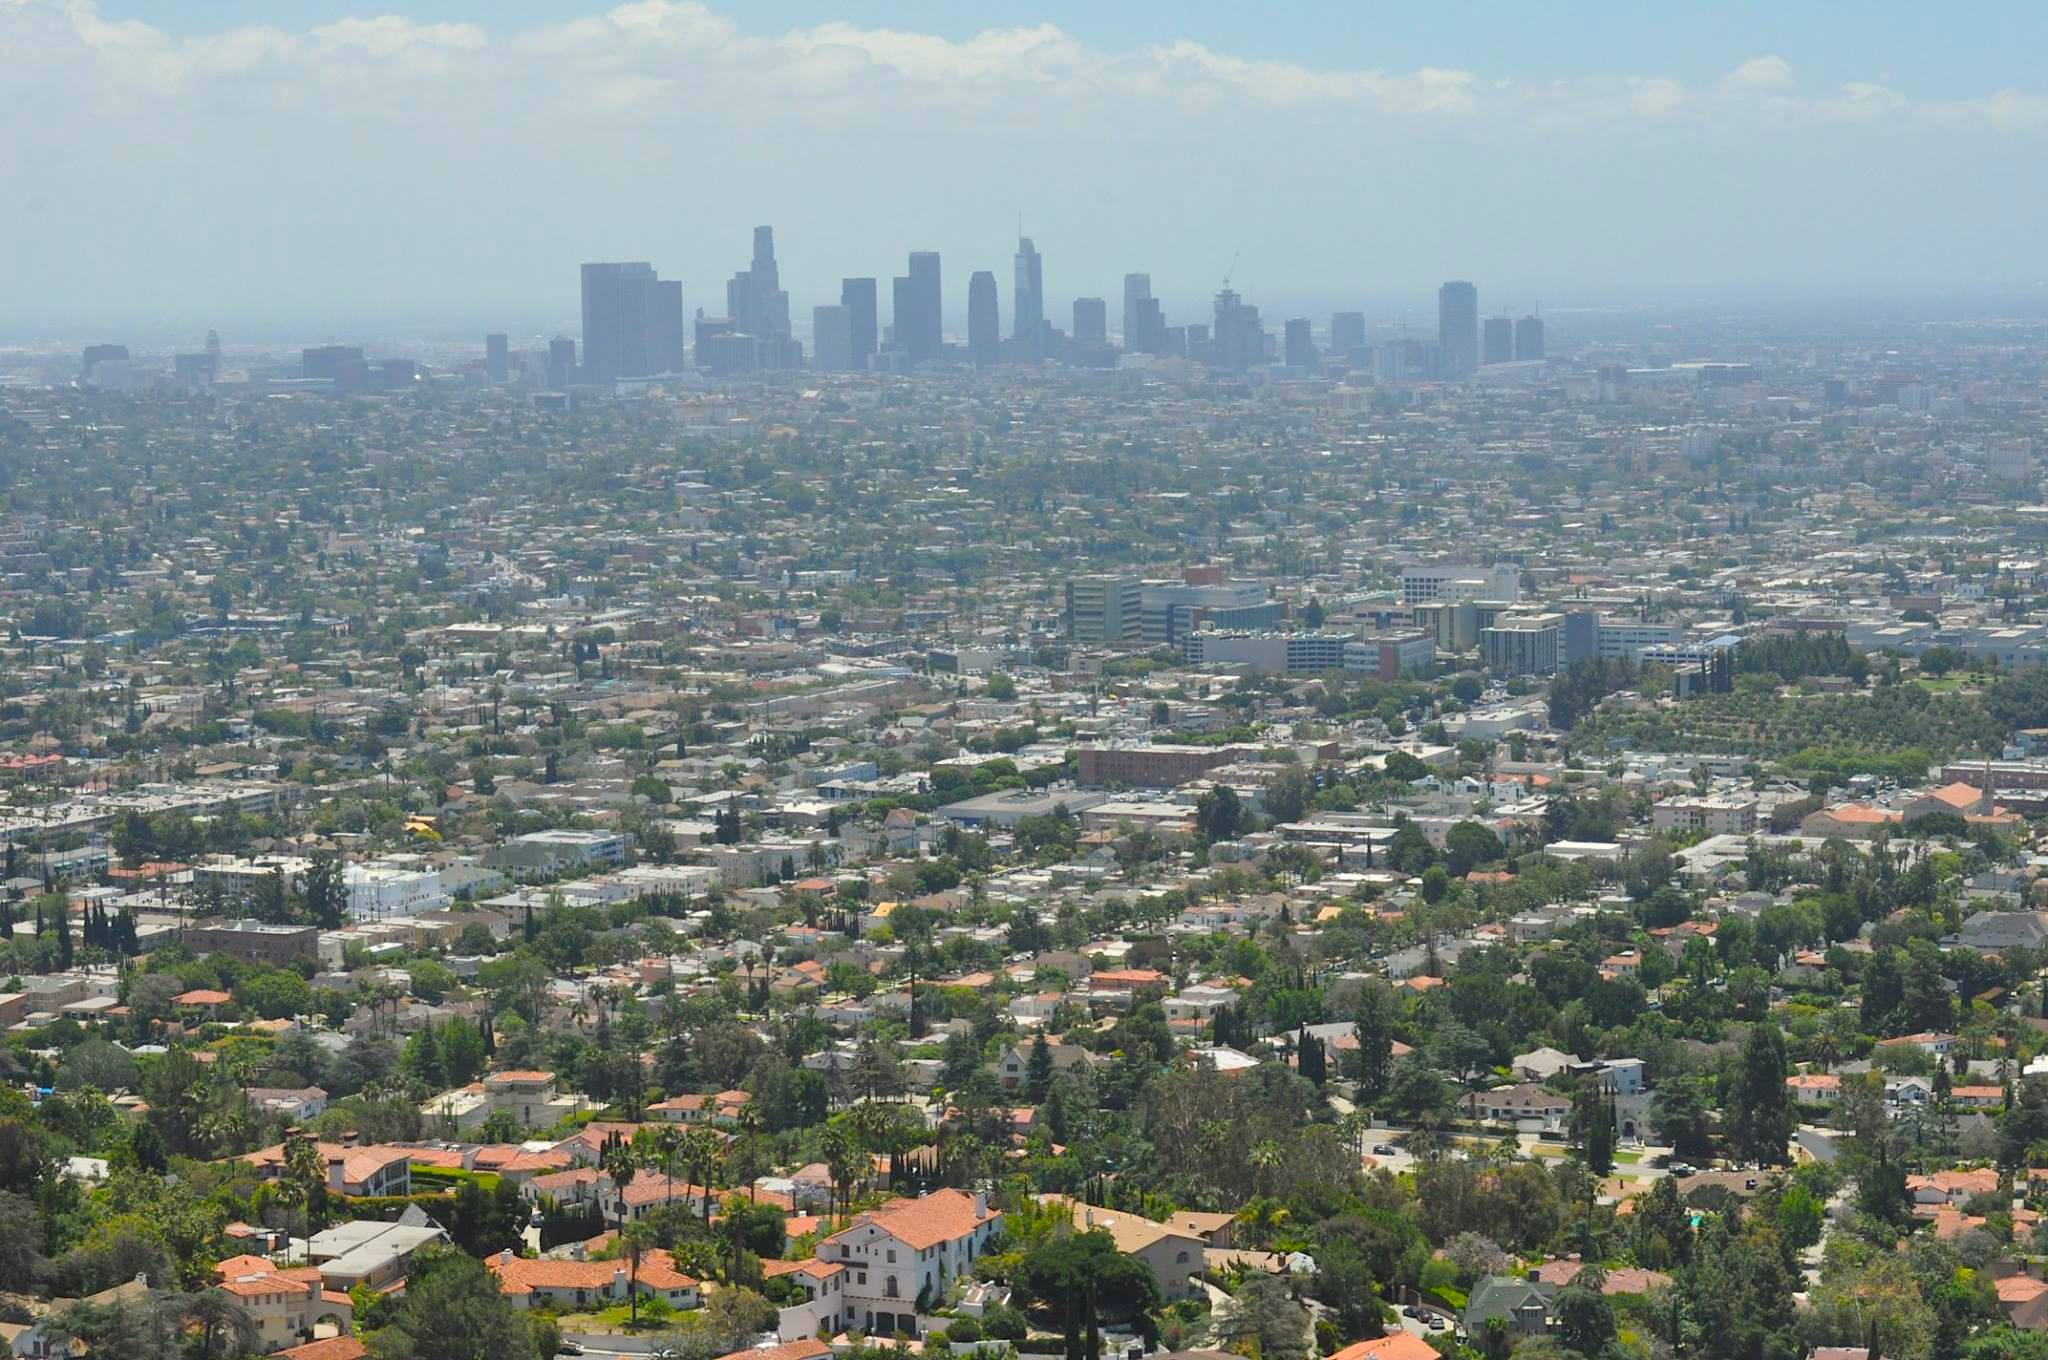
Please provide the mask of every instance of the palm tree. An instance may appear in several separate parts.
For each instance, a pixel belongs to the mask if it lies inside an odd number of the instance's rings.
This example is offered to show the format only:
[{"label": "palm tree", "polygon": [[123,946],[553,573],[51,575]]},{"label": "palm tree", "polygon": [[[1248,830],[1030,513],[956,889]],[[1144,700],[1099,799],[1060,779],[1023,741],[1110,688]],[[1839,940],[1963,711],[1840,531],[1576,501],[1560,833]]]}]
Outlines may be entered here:
[{"label": "palm tree", "polygon": [[626,1209],[625,1192],[637,1175],[638,1164],[630,1146],[622,1142],[615,1142],[608,1145],[601,1155],[601,1167],[613,1183],[618,1197],[617,1220],[621,1234],[624,1230]]},{"label": "palm tree", "polygon": [[712,1186],[723,1151],[723,1146],[717,1134],[708,1129],[699,1127],[691,1130],[683,1139],[682,1156],[700,1190],[703,1202],[703,1222],[709,1224],[712,1193]]},{"label": "palm tree", "polygon": [[629,1267],[629,1329],[637,1326],[638,1275],[643,1255],[649,1244],[645,1225],[637,1223],[622,1231],[621,1238],[622,1251]]},{"label": "palm tree", "polygon": [[294,1129],[288,1134],[283,1147],[283,1182],[290,1198],[300,1206],[302,1221],[302,1239],[311,1237],[310,1221],[314,1200],[325,1190],[327,1170],[326,1164],[315,1143],[302,1130]]},{"label": "palm tree", "polygon": [[683,1132],[672,1124],[667,1124],[653,1133],[653,1142],[666,1182],[665,1206],[672,1205],[676,1158],[683,1143]]},{"label": "palm tree", "polygon": [[1255,1179],[1258,1183],[1262,1194],[1270,1194],[1270,1173],[1282,1166],[1286,1159],[1285,1149],[1274,1139],[1262,1139],[1249,1150],[1248,1159],[1255,1172]]}]

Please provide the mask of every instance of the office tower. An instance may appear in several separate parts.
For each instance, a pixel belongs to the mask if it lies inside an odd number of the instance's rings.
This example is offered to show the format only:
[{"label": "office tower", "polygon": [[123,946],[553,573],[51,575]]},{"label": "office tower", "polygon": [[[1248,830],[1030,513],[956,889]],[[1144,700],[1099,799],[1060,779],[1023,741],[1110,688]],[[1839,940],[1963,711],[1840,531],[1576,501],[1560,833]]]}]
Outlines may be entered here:
[{"label": "office tower", "polygon": [[1256,306],[1245,304],[1235,291],[1225,287],[1214,297],[1213,366],[1239,372],[1265,360],[1265,335]]},{"label": "office tower", "polygon": [[1164,322],[1160,304],[1152,295],[1149,274],[1131,273],[1124,276],[1122,327],[1123,346],[1126,351],[1136,353],[1159,353],[1163,343]]},{"label": "office tower", "polygon": [[130,352],[125,344],[103,343],[86,346],[82,351],[80,375],[81,379],[89,379],[94,365],[100,362],[126,360],[130,358]]},{"label": "office tower", "polygon": [[851,310],[843,304],[815,306],[813,314],[813,368],[830,371],[846,371],[854,368],[854,339]]},{"label": "office tower", "polygon": [[1338,312],[1332,314],[1330,327],[1332,351],[1339,356],[1356,363],[1367,346],[1365,319],[1362,312]]},{"label": "office tower", "polygon": [[1066,624],[1068,638],[1076,642],[1113,644],[1139,641],[1142,636],[1141,594],[1143,582],[1136,576],[1091,575],[1072,578],[1065,584]]},{"label": "office tower", "polygon": [[772,227],[760,226],[754,229],[753,254],[750,267],[735,274],[727,284],[728,313],[738,333],[758,341],[758,367],[777,368],[792,367],[797,358],[789,341],[791,335],[788,294],[779,285],[779,270],[774,253]]},{"label": "office tower", "polygon": [[575,382],[577,363],[577,346],[573,339],[558,336],[550,341],[548,352],[547,380],[550,387],[559,390]]},{"label": "office tower", "polygon": [[1466,281],[1449,281],[1439,288],[1439,323],[1438,344],[1441,355],[1442,377],[1455,380],[1471,376],[1478,366],[1479,352],[1478,304],[1476,286]]},{"label": "office tower", "polygon": [[1311,335],[1310,322],[1306,317],[1286,320],[1284,328],[1284,357],[1287,367],[1314,368],[1318,361],[1318,355]]},{"label": "office tower", "polygon": [[879,329],[876,279],[869,277],[842,278],[841,305],[848,310],[852,347],[852,360],[848,367],[858,370],[865,370],[878,349]]},{"label": "office tower", "polygon": [[486,348],[486,379],[493,384],[506,382],[509,375],[509,346],[508,335],[501,333],[490,333],[485,336]]},{"label": "office tower", "polygon": [[1482,364],[1495,364],[1509,362],[1514,358],[1513,324],[1508,317],[1489,317],[1483,322],[1481,360]]},{"label": "office tower", "polygon": [[992,271],[982,270],[971,274],[968,292],[968,351],[970,361],[979,366],[991,365],[997,359],[1000,347],[1000,330],[997,283]]},{"label": "office tower", "polygon": [[1529,315],[1518,320],[1514,327],[1514,357],[1518,360],[1540,360],[1545,358],[1545,337],[1544,324],[1539,316]]},{"label": "office tower", "polygon": [[360,347],[333,345],[326,345],[302,349],[302,375],[308,379],[322,379],[334,382],[337,387],[349,386],[359,375],[358,370],[366,368],[364,352]]},{"label": "office tower", "polygon": [[1103,298],[1077,298],[1073,304],[1072,332],[1074,341],[1078,344],[1103,344],[1107,342],[1106,318],[1106,302]]},{"label": "office tower", "polygon": [[582,268],[583,368],[588,379],[599,382],[679,371],[685,367],[685,335],[680,282],[661,280],[647,262],[618,263],[585,263]]},{"label": "office tower", "polygon": [[913,313],[917,310],[912,280],[907,276],[895,276],[892,280],[892,319],[890,334],[893,349],[902,356],[905,364],[909,363],[913,345],[912,337],[919,325]]},{"label": "office tower", "polygon": [[1041,257],[1029,237],[1020,237],[1014,262],[1015,272],[1013,336],[1029,358],[1044,358],[1045,313]]},{"label": "office tower", "polygon": [[930,250],[910,253],[908,274],[902,281],[908,288],[898,290],[898,308],[895,319],[897,343],[911,364],[934,361],[939,357],[943,341],[941,269],[940,255]]}]

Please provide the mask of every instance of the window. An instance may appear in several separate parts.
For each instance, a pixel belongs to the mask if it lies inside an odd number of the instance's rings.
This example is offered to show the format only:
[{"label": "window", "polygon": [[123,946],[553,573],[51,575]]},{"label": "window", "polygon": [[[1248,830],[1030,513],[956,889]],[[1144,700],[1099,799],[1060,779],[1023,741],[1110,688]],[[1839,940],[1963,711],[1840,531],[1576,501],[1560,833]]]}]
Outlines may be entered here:
[{"label": "window", "polygon": [[1190,1257],[1187,1251],[1183,1250],[1177,1253],[1176,1264],[1185,1264],[1189,1262]]},{"label": "window", "polygon": [[893,1249],[889,1249],[886,1253],[887,1262],[893,1264],[897,1262],[897,1252]]},{"label": "window", "polygon": [[885,1296],[891,1298],[901,1297],[896,1275],[889,1275],[886,1280],[884,1292]]}]

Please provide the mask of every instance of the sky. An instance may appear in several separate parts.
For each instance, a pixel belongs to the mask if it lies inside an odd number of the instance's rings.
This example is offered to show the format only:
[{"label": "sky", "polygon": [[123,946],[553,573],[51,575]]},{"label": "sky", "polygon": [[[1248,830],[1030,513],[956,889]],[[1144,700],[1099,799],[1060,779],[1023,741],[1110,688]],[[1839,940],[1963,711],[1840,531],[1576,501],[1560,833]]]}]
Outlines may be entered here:
[{"label": "sky", "polygon": [[1148,271],[1172,321],[1199,319],[1223,276],[1273,318],[1347,308],[1424,322],[1441,279],[1475,280],[1483,310],[1929,296],[2040,296],[2048,143],[2048,5],[1363,4],[1043,0],[999,7],[956,0],[629,0],[0,0],[0,339],[114,330],[307,336],[511,329],[517,343],[575,326],[578,262],[641,258],[683,283],[686,309],[724,310],[723,279],[746,263],[752,226],[770,222],[799,325],[851,275],[891,276],[912,248],[943,253],[949,316],[960,314],[970,269],[995,269],[1005,297],[1019,222],[1043,252],[1050,313],[1064,323],[1074,296],[1120,297],[1123,272]]}]

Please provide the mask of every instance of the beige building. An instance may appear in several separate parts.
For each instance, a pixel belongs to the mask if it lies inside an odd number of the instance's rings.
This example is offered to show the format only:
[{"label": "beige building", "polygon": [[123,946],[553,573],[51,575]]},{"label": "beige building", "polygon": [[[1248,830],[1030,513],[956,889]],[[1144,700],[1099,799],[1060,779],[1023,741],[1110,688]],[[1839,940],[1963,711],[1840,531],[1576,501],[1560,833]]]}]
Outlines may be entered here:
[{"label": "beige building", "polygon": [[1186,1298],[1196,1291],[1191,1280],[1205,1269],[1205,1251],[1210,1243],[1192,1230],[1162,1224],[1135,1214],[1101,1208],[1057,1195],[1040,1196],[1047,1205],[1063,1205],[1071,1211],[1076,1231],[1107,1231],[1122,1254],[1141,1260],[1152,1272],[1164,1299]]}]

